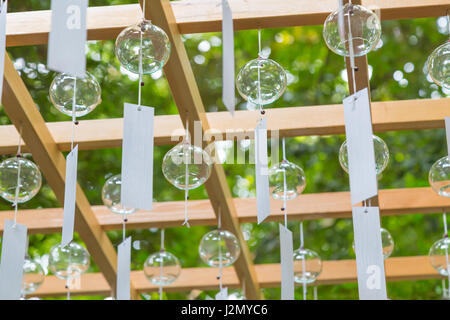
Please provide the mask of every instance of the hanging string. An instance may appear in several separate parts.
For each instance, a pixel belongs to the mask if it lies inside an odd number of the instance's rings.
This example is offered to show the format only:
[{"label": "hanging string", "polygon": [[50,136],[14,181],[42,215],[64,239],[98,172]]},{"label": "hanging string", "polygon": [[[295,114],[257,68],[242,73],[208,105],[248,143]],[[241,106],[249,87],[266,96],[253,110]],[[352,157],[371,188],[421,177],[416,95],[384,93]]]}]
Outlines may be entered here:
[{"label": "hanging string", "polygon": [[72,278],[71,279],[72,269],[72,262],[71,257],[72,259],[72,254],[70,246],[70,242],[68,246],[69,254],[68,271],[67,269],[68,276],[66,282],[67,296],[67,300],[71,300],[70,290]]},{"label": "hanging string", "polygon": [[[286,173],[286,169],[283,169],[283,206],[282,211],[284,211],[284,215],[285,227],[287,229],[287,184]],[[283,138],[282,140],[282,144],[283,162],[287,161],[286,160],[285,139],[286,138]]]},{"label": "hanging string", "polygon": [[262,116],[264,113],[263,109],[262,108],[261,88],[260,79],[261,78],[260,71],[260,63],[259,59],[263,58],[262,57],[262,50],[261,33],[261,29],[258,29],[258,88],[257,86],[258,92],[258,106],[260,114],[259,117],[259,121],[262,121]]},{"label": "hanging string", "polygon": [[18,200],[21,184],[20,173],[21,175],[21,163],[20,159],[22,155],[21,152],[21,145],[22,139],[21,141],[22,133],[22,123],[20,123],[19,128],[19,136],[17,154],[18,162],[17,181],[15,191],[15,197],[13,205],[14,207],[14,222],[13,226],[15,226],[17,221],[18,205]]},{"label": "hanging string", "polygon": [[218,228],[219,232],[218,243],[219,254],[218,252],[219,260],[219,273],[218,277],[219,281],[219,290],[222,291],[223,287],[223,279],[222,281],[223,275],[223,265],[222,256],[221,239],[222,241],[221,234],[221,227],[222,229],[221,220],[221,206],[219,206],[218,211]]},{"label": "hanging string", "polygon": [[356,71],[354,52],[353,42],[353,38],[351,28],[351,14],[352,10],[351,8],[352,4],[349,0],[349,5],[350,7],[348,15],[348,33],[349,51],[350,65],[352,72],[353,89],[353,93],[356,93],[357,89],[356,86],[355,69]]},{"label": "hanging string", "polygon": [[142,11],[142,19],[145,20],[145,12],[146,4],[146,0],[143,0]]},{"label": "hanging string", "polygon": [[190,161],[187,147],[189,143],[190,136],[189,135],[189,122],[187,118],[186,120],[186,124],[185,143],[185,148],[184,148],[186,153],[185,156],[185,219],[182,225],[186,225],[188,228],[190,227],[188,213],[188,205],[189,191],[188,187],[189,183],[189,168],[188,166]]},{"label": "hanging string", "polygon": [[[142,56],[143,42],[143,32],[141,29],[140,36],[140,41],[139,60],[139,79],[138,98],[138,111],[141,111],[142,88],[143,84],[144,86],[143,79],[143,64],[142,60],[143,60]],[[145,1],[144,4],[145,6]]]},{"label": "hanging string", "polygon": [[123,239],[121,240],[125,241],[126,233],[126,223],[127,221],[126,214],[123,214],[122,233],[122,237]]},{"label": "hanging string", "polygon": [[317,286],[314,286],[313,288],[314,300],[318,300],[318,290]]},{"label": "hanging string", "polygon": [[[450,293],[450,263],[449,259],[448,246],[446,246],[445,249],[445,254],[447,269],[448,276],[449,290],[449,295]],[[448,232],[447,225],[446,212],[444,212],[443,215],[444,233],[444,238],[448,239]]]},{"label": "hanging string", "polygon": [[[307,300],[307,293],[306,274],[306,262],[305,258],[306,258],[305,256],[302,260],[302,269],[303,289],[303,300]],[[303,225],[303,221],[301,221],[300,224],[300,249],[304,249],[304,240]]]},{"label": "hanging string", "polygon": [[74,77],[73,89],[72,106],[72,130],[71,147],[71,151],[73,150],[75,137],[75,125],[77,124],[76,117],[76,99],[77,83],[77,79],[78,78]]},{"label": "hanging string", "polygon": [[[161,242],[160,251],[163,252],[165,251],[165,247],[164,243],[165,239],[165,229],[163,228],[161,228]],[[160,300],[163,300],[163,287],[160,281],[159,290],[159,296]],[[163,262],[161,258],[160,271],[160,280],[163,276]]]}]

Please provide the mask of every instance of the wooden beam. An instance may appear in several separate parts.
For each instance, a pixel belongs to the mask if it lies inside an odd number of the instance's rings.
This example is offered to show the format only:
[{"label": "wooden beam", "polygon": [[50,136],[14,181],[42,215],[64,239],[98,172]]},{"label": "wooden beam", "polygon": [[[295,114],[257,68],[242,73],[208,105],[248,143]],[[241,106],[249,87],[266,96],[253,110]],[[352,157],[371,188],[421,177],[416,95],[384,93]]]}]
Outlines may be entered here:
[{"label": "wooden beam", "polygon": [[[412,256],[410,257],[393,257],[386,260],[386,275],[387,281],[403,281],[433,279],[438,279],[442,278],[430,264],[428,256]],[[171,292],[196,290],[217,290],[219,286],[217,278],[217,270],[213,268],[183,268],[179,277],[173,284],[164,287],[164,291]],[[323,261],[323,270],[317,280],[316,285],[331,285],[356,282],[356,260],[336,260],[334,261]],[[72,295],[110,295],[110,288],[100,272],[82,275],[80,288],[71,290]],[[261,287],[279,287],[281,283],[281,271],[280,264],[262,264],[254,266]],[[32,296],[48,297],[65,295],[64,282],[54,276],[47,276],[43,284]],[[155,292],[159,289],[147,280],[142,271],[131,271],[131,281],[139,293]],[[226,267],[223,272],[223,285],[231,289],[241,287],[235,271],[232,267]]]},{"label": "wooden beam", "polygon": [[[393,189],[379,190],[381,216],[387,216],[411,214],[429,214],[450,211],[450,199],[439,196],[430,188],[409,188],[405,189]],[[305,194],[289,202],[288,220],[313,220],[327,218],[351,218],[350,194],[346,192],[333,192],[329,193]],[[141,210],[128,217],[127,229],[169,228],[180,227],[184,220],[184,201],[172,201],[170,202],[156,202],[152,211]],[[34,234],[38,233],[43,234],[61,232],[63,213],[62,208],[48,208],[44,209],[37,209],[21,210],[17,222],[27,225],[30,233]],[[217,225],[217,220],[209,200],[189,200],[190,224],[194,226],[199,225]],[[104,206],[93,206],[92,209],[103,231],[122,230],[122,217],[111,212]],[[232,200],[236,209],[239,223],[256,223],[256,202],[254,198],[242,199],[236,198]],[[267,221],[283,221],[284,213],[280,211],[283,202],[271,199],[271,213]],[[13,216],[13,211],[0,211],[0,235],[2,232],[4,219]]]},{"label": "wooden beam", "polygon": [[[65,173],[65,159],[47,128],[46,124],[21,78],[7,54],[5,60],[5,65],[3,93],[3,106],[8,116],[17,128],[22,127],[22,136],[33,156],[34,161],[38,164],[47,182],[53,190],[60,204],[64,202]],[[80,235],[97,265],[104,274],[109,284],[114,288],[116,280],[116,252],[107,235],[101,228],[81,187],[77,183],[76,200],[75,228]]]},{"label": "wooden beam", "polygon": [[[449,114],[450,98],[428,99],[372,102],[373,127],[375,132],[381,132],[403,130],[415,130],[444,128],[444,117]],[[344,134],[344,118],[342,105],[322,105],[320,106],[312,106],[266,109],[267,114],[269,137],[274,130],[279,130],[279,136],[284,137],[319,135]],[[114,119],[90,120],[80,120],[76,137],[76,142],[81,150],[108,148],[117,148],[122,147],[123,119],[118,118]],[[254,111],[235,111],[234,119],[228,112],[211,112],[205,113],[211,128],[220,134],[223,139],[232,139],[234,135],[227,136],[227,132],[231,133],[236,132],[236,139],[253,138],[253,127],[257,117]],[[184,135],[182,121],[178,115],[164,115],[155,117],[155,145],[162,145],[175,144]],[[48,122],[47,126],[57,144],[60,151],[69,151],[71,143],[71,122]],[[14,154],[17,149],[18,133],[13,125],[1,125],[0,130],[0,154]],[[26,147],[23,143],[24,151],[28,152]]]},{"label": "wooden beam", "polygon": [[[262,0],[232,0],[231,4],[233,12],[234,26],[236,30],[264,28],[275,28],[322,24],[330,13],[336,9],[338,3],[334,0],[322,0],[318,1],[300,0],[286,0],[282,1]],[[88,39],[93,40],[100,40],[115,39],[122,29],[137,22],[141,15],[139,5],[131,5],[100,6],[89,8],[87,21]],[[221,9],[215,1],[181,0],[172,3],[175,19],[181,34],[213,32],[221,32]],[[51,14],[49,10],[9,13],[7,14],[7,46],[18,46],[44,44],[48,41]],[[382,20],[406,19],[444,16],[449,5],[447,0],[407,0],[367,0],[362,3],[369,8],[379,8]]]},{"label": "wooden beam", "polygon": [[[166,77],[183,123],[189,122],[190,133],[194,140],[198,139],[194,123],[198,121],[202,124],[202,137],[210,128],[206,114],[184,44],[175,19],[170,0],[146,0],[145,17],[163,29],[169,36],[172,48],[171,56],[164,68],[164,73]],[[215,163],[212,168],[210,177],[205,184],[208,195],[217,216],[221,215],[222,227],[233,233],[237,238],[241,248],[241,254],[234,266],[241,282],[244,282],[249,299],[259,299],[261,295],[249,249],[241,231],[232,197],[222,165]]]}]

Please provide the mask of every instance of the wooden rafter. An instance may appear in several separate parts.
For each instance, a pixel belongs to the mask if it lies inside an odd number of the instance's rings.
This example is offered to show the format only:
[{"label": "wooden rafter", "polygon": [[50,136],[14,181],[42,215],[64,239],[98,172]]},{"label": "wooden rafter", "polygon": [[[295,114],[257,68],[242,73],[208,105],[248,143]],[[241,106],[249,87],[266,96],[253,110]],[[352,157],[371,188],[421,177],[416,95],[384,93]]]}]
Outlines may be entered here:
[{"label": "wooden rafter", "polygon": [[[147,0],[144,11],[147,18],[163,29],[169,36],[172,48],[171,56],[163,69],[183,123],[189,122],[190,136],[196,139],[194,122],[200,121],[202,125],[202,136],[210,127],[200,94],[181,35],[176,24],[174,14],[169,0]],[[232,232],[237,238],[241,248],[241,255],[234,264],[241,283],[245,282],[246,292],[249,299],[260,299],[261,295],[249,249],[241,231],[232,197],[222,165],[214,163],[211,174],[205,184],[208,195],[217,216],[221,215],[222,227]]]},{"label": "wooden rafter", "polygon": [[[394,257],[386,260],[386,275],[387,281],[399,281],[414,280],[437,279],[442,278],[430,264],[428,256],[413,256],[411,257]],[[183,268],[179,278],[171,285],[164,287],[164,290],[169,292],[197,290],[218,290],[217,270],[210,268]],[[315,284],[320,285],[326,285],[356,282],[356,264],[354,260],[323,261],[323,270]],[[90,273],[82,276],[80,288],[73,291],[73,295],[110,295],[110,290],[108,284],[100,273]],[[254,266],[261,287],[279,287],[281,280],[280,264],[262,264]],[[62,281],[53,276],[48,276],[41,287],[32,296],[60,296],[65,294],[64,287]],[[131,280],[138,293],[156,292],[159,288],[149,282],[142,271],[132,271]],[[223,284],[231,289],[241,287],[235,271],[232,267],[226,267],[223,273]]]},{"label": "wooden rafter", "polygon": [[[234,26],[236,30],[264,28],[275,28],[322,24],[328,15],[337,8],[336,0],[322,0],[318,1],[302,0],[284,0],[280,1],[264,0],[232,0],[231,5],[233,10]],[[221,30],[221,10],[216,1],[183,0],[171,2],[180,33],[184,34],[195,33],[216,32]],[[135,23],[140,16],[141,12],[138,5],[114,5],[116,6],[92,7],[88,8],[88,40],[100,40],[113,39],[126,27]],[[7,23],[7,46],[13,46],[34,45],[47,43],[50,29],[50,10],[45,10],[15,13],[9,13]],[[382,20],[406,19],[444,16],[449,4],[447,0],[367,0],[362,3],[371,8],[379,8]]]},{"label": "wooden rafter", "polygon": [[[33,156],[34,161],[38,164],[48,183],[53,190],[59,202],[64,203],[65,169],[65,159],[49,131],[44,120],[26,87],[8,55],[5,56],[5,65],[3,95],[3,108],[17,129],[22,128],[22,137]],[[103,273],[109,284],[114,288],[116,280],[116,253],[107,235],[101,228],[81,187],[77,183],[76,200],[75,228],[85,243],[95,262]],[[132,296],[137,296],[133,289]]]},{"label": "wooden rafter", "polygon": [[[411,214],[431,214],[450,210],[450,199],[439,196],[430,188],[409,188],[405,189],[393,189],[379,190],[381,216],[387,216]],[[313,220],[327,218],[351,218],[350,196],[349,192],[330,192],[328,193],[305,194],[291,201],[288,216],[289,220]],[[184,201],[171,201],[169,202],[155,202],[152,211],[145,211],[141,210],[128,217],[127,228],[132,229],[165,228],[180,227],[184,220]],[[62,208],[47,208],[45,209],[37,209],[21,210],[18,221],[28,226],[30,233],[37,233],[44,234],[60,232],[62,227]],[[190,220],[190,225],[216,225],[217,221],[213,209],[209,200],[189,200],[189,208],[191,209]],[[118,230],[122,229],[122,216],[111,213],[105,206],[93,206],[92,209],[103,231]],[[234,198],[233,200],[239,223],[256,223],[256,200],[251,198],[246,199]],[[283,221],[284,213],[280,210],[282,203],[276,200],[271,200],[271,214],[266,221]],[[0,211],[0,235],[3,230],[3,222],[5,218],[12,216],[13,211]]]},{"label": "wooden rafter", "polygon": [[[372,109],[374,131],[379,132],[405,130],[416,130],[444,128],[444,117],[449,114],[450,97],[441,99],[427,99],[373,102]],[[275,129],[281,137],[289,137],[315,135],[345,134],[343,112],[342,105],[322,105],[320,106],[313,106],[267,109],[268,131],[269,138],[272,134]],[[76,138],[80,150],[86,150],[108,148],[117,148],[122,147],[123,119],[118,118],[114,119],[86,120],[80,122]],[[227,137],[227,132],[237,132],[236,139],[253,138],[253,126],[258,116],[252,111],[238,110],[233,119],[228,112],[209,112],[205,114],[212,129],[224,139],[234,138],[234,134]],[[178,115],[162,115],[155,118],[155,145],[166,145],[178,143],[179,137],[174,132],[184,135],[182,121]],[[48,122],[47,126],[57,144],[60,151],[69,151],[71,143],[71,121],[63,122]],[[18,138],[17,130],[11,125],[1,125],[0,130],[0,154],[11,154],[16,151]],[[25,153],[27,149],[23,143]]]}]

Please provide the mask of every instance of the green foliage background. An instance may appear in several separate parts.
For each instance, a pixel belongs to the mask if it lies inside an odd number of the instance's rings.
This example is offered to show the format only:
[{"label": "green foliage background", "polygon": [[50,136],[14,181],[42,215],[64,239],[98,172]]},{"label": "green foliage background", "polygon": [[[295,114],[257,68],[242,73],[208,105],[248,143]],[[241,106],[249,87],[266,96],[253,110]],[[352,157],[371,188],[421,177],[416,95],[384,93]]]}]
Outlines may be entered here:
[{"label": "green foliage background", "polygon": [[[367,56],[372,72],[371,84],[373,101],[445,97],[449,94],[428,81],[424,72],[425,61],[435,47],[447,40],[445,18],[383,21],[382,46]],[[322,37],[322,26],[313,26],[263,30],[263,47],[271,50],[271,58],[279,62],[289,73],[289,86],[283,97],[269,108],[333,104],[339,104],[348,93],[347,84],[341,75],[345,67],[343,58],[332,53],[326,46]],[[380,181],[380,189],[428,186],[428,171],[434,161],[446,154],[444,130],[434,130],[391,132],[378,134],[388,143],[391,156],[389,165]],[[289,159],[303,167],[307,176],[306,193],[348,190],[348,178],[339,165],[337,155],[344,136],[311,136],[287,139],[287,154]],[[88,41],[87,68],[98,80],[102,88],[102,102],[95,111],[80,120],[122,117],[123,102],[137,103],[138,83],[122,71],[114,53],[114,41]],[[225,111],[221,99],[221,33],[184,35],[186,46],[206,110],[211,111]],[[390,231],[395,241],[394,256],[427,255],[429,247],[442,236],[442,217],[436,214],[426,215],[417,214],[382,218],[382,225]],[[10,47],[8,51],[46,121],[69,121],[68,117],[61,114],[51,105],[48,96],[48,88],[55,74],[46,69],[46,46]],[[350,219],[324,219],[305,223],[306,246],[318,252],[324,260],[354,258],[352,248],[352,224]],[[121,149],[80,151],[78,179],[92,205],[101,204],[101,188],[107,177],[120,172]],[[198,256],[198,245],[203,234],[209,231],[210,227],[193,227],[189,229],[181,227],[167,230],[166,247],[179,257],[183,267],[205,266]],[[242,227],[250,237],[248,241],[255,263],[271,263],[280,261],[277,223],[266,223],[260,226],[245,223]],[[144,77],[143,104],[154,106],[156,114],[177,114],[177,109],[172,99],[164,74]],[[440,280],[389,283],[388,294],[391,299],[441,299]],[[252,165],[225,165],[228,182],[234,197],[254,197],[255,187]],[[154,183],[154,201],[182,200],[184,195],[165,180],[160,169],[163,157],[171,146],[155,147],[154,160],[155,169]],[[147,255],[160,249],[158,229],[127,231],[135,239],[142,240],[143,248],[132,252],[132,269],[141,270]],[[257,55],[257,30],[248,30],[235,33],[236,70]],[[357,299],[357,284],[319,286],[319,299]],[[30,252],[32,256],[43,259],[53,245],[60,241],[60,234],[30,236]],[[60,206],[48,185],[44,184],[39,194],[20,208],[47,208]],[[11,1],[9,12],[49,9],[51,0]],[[90,0],[90,6],[124,4],[137,2],[122,0]],[[263,289],[266,299],[280,299],[280,288]],[[202,186],[191,193],[191,200],[208,198]],[[121,231],[107,232],[116,246],[121,240]],[[170,293],[165,296],[170,299],[186,299],[189,293]],[[296,236],[294,246],[298,246],[298,222],[289,222]],[[0,124],[10,124],[9,119],[1,108]],[[247,103],[239,97],[238,109],[247,109]],[[0,201],[1,210],[11,209],[5,201]],[[400,81],[395,80],[393,76],[396,71],[402,72]],[[197,297],[201,299],[215,292],[203,292]],[[89,272],[99,271],[94,263]],[[297,289],[296,298],[301,299],[301,290]],[[88,299],[100,299],[104,297],[80,297]],[[156,298],[155,293],[144,298]]]}]

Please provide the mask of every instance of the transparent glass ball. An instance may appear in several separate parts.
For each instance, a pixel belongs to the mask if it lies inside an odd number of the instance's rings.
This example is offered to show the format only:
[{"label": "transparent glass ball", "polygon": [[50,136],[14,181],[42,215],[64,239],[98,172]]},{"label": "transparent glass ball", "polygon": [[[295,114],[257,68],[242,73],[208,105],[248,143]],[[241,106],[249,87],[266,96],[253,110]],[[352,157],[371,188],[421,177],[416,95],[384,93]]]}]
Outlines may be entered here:
[{"label": "transparent glass ball", "polygon": [[124,29],[118,36],[115,43],[115,54],[122,66],[127,70],[135,74],[139,74],[140,55],[141,47],[141,35],[142,37],[142,68],[143,74],[151,74],[160,70],[166,63],[170,55],[171,47],[168,35],[160,28],[154,25],[148,20],[143,20],[138,23]]},{"label": "transparent glass ball", "polygon": [[[375,135],[373,135],[374,147],[375,157],[376,173],[378,177],[382,175],[381,174],[387,166],[389,161],[390,156],[388,147],[386,143],[382,139]],[[339,161],[341,166],[346,173],[348,173],[348,160],[347,139],[341,146],[339,152]]]},{"label": "transparent glass ball", "polygon": [[450,41],[446,42],[434,50],[429,57],[427,62],[428,72],[429,75],[434,82],[443,88],[450,89]]},{"label": "transparent glass ball", "polygon": [[277,200],[284,200],[284,176],[286,176],[286,200],[291,200],[295,198],[302,193],[306,186],[306,177],[302,168],[293,163],[286,160],[283,160],[282,162],[274,164],[269,170],[269,178],[270,190],[273,198]]},{"label": "transparent glass ball", "polygon": [[121,200],[121,174],[118,174],[111,177],[106,181],[102,189],[102,199],[105,206],[114,213],[121,214],[133,214],[136,210],[135,208],[131,208],[123,207],[120,202]]},{"label": "transparent glass ball", "polygon": [[152,283],[159,286],[159,285],[163,286],[168,285],[172,283],[179,277],[181,270],[181,266],[178,258],[169,252],[165,251],[160,251],[149,256],[144,264],[144,273],[148,280]]},{"label": "transparent glass ball", "polygon": [[429,174],[429,182],[433,190],[441,196],[450,197],[450,163],[449,158],[450,157],[446,156],[441,158],[434,163],[430,169]]},{"label": "transparent glass ball", "polygon": [[435,269],[443,276],[448,276],[448,268],[446,258],[446,251],[450,256],[450,238],[444,237],[434,243],[430,249],[429,254],[430,262],[434,269]]},{"label": "transparent glass ball", "polygon": [[36,291],[41,285],[45,279],[45,273],[41,265],[37,262],[30,258],[26,257],[24,261],[23,270],[23,274],[21,292],[22,296],[28,295]]},{"label": "transparent glass ball", "polygon": [[90,264],[90,256],[87,250],[82,246],[74,242],[72,242],[68,245],[62,248],[59,244],[52,247],[49,253],[49,258],[48,267],[51,272],[59,278],[64,280],[78,278],[89,268]]},{"label": "transparent glass ball", "polygon": [[[176,187],[183,190],[187,187],[187,189],[194,189],[205,183],[211,174],[212,162],[211,157],[202,148],[186,143],[182,143],[177,145],[167,152],[163,158],[162,171],[167,180]],[[186,184],[186,163],[188,166],[188,181]]]},{"label": "transparent glass ball", "polygon": [[[260,57],[250,61],[240,69],[236,78],[236,82],[237,90],[244,99],[256,105],[266,105],[271,103],[278,99],[285,91],[287,84],[287,76],[283,67],[273,60]],[[258,89],[258,83],[260,83],[260,92]],[[259,92],[261,96],[259,98]]]},{"label": "transparent glass ball", "polygon": [[86,115],[95,109],[97,105],[101,103],[101,88],[95,77],[87,71],[84,78],[79,78],[63,73],[58,74],[53,80],[50,86],[49,92],[49,96],[52,103],[60,112],[72,117],[74,86],[75,78],[76,78],[76,96],[75,117],[81,117]]},{"label": "transparent glass ball", "polygon": [[224,267],[232,265],[239,257],[241,249],[238,240],[234,234],[226,230],[222,230],[216,229],[204,235],[200,243],[199,252],[201,259],[207,264],[212,267],[220,267],[220,259],[222,262],[222,266]]},{"label": "transparent glass ball", "polygon": [[347,3],[343,8],[343,17],[344,35],[340,36],[339,25],[339,10],[336,11],[330,14],[325,21],[323,31],[323,36],[326,43],[330,50],[339,55],[348,57],[350,55],[348,50],[349,44],[348,31],[349,33],[349,25],[348,21],[350,16],[351,31],[353,43],[354,53],[356,57],[365,55],[377,46],[381,36],[381,24],[379,18],[374,12],[360,5],[351,5]]},{"label": "transparent glass ball", "polygon": [[[385,259],[389,258],[392,253],[394,249],[394,242],[393,238],[387,229],[383,228],[380,229],[381,233],[382,249],[383,259]],[[354,252],[355,250],[355,242],[353,240],[352,246]]]},{"label": "transparent glass ball", "polygon": [[307,284],[313,283],[317,278],[320,274],[322,270],[322,261],[319,255],[315,251],[308,249],[304,248],[300,248],[294,251],[294,280],[296,283]]},{"label": "transparent glass ball", "polygon": [[5,160],[0,163],[0,196],[6,200],[13,203],[15,202],[16,191],[19,169],[20,166],[20,186],[17,199],[17,203],[23,203],[33,198],[40,190],[42,183],[42,175],[37,165],[33,162],[22,157],[12,157]]}]

